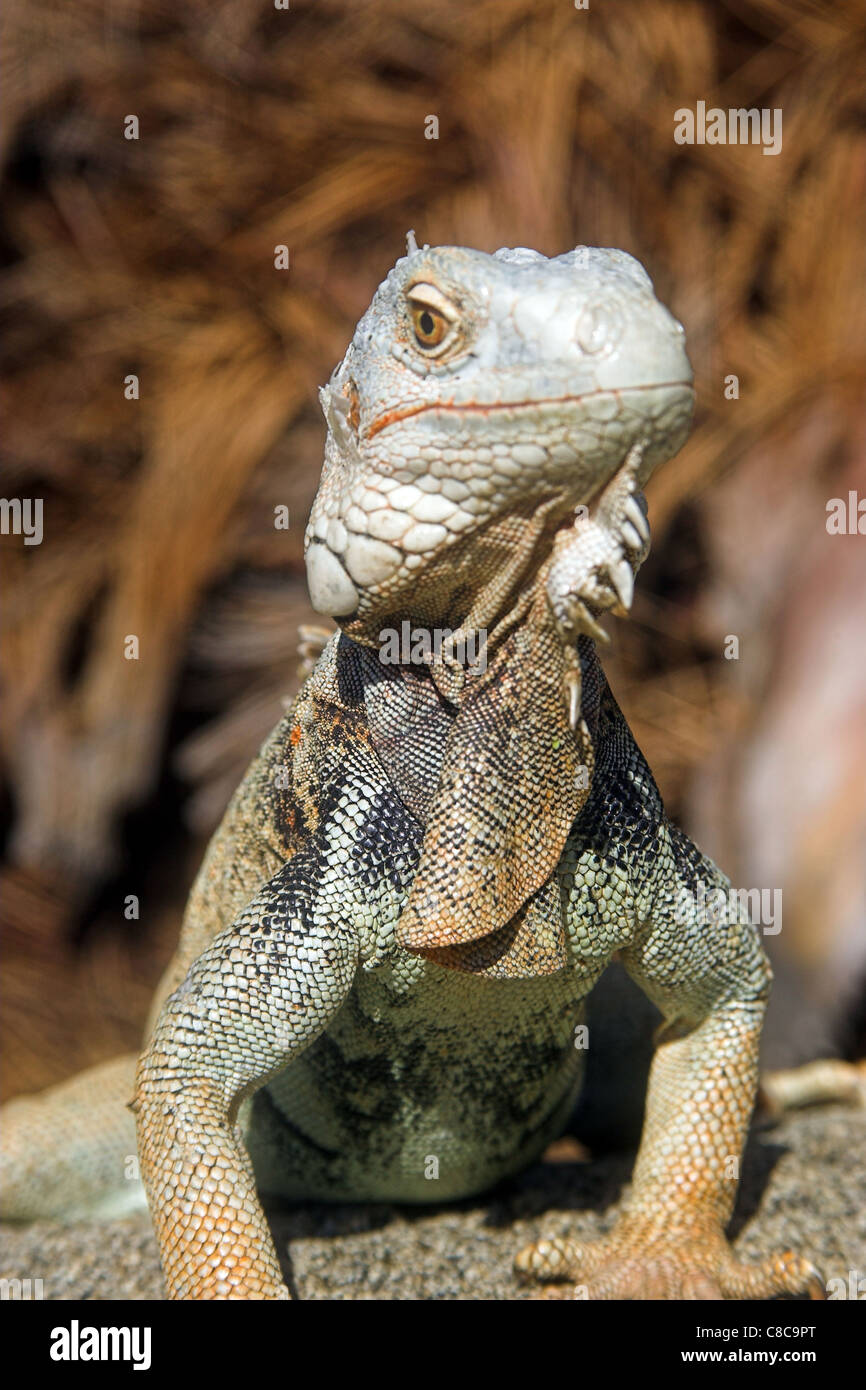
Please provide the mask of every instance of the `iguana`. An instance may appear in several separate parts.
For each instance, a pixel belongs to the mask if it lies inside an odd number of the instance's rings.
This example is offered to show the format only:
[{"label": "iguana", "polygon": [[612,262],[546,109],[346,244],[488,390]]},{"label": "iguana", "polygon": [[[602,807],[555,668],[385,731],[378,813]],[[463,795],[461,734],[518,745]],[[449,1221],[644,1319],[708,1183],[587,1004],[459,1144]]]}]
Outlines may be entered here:
[{"label": "iguana", "polygon": [[737,1298],[821,1290],[817,1270],[790,1251],[749,1267],[737,1261],[724,1237],[757,1082],[758,1043],[771,975],[755,929],[736,912],[703,921],[698,904],[728,881],[666,817],[656,785],[609,690],[596,655],[604,610],[626,614],[649,537],[642,489],[654,467],[679,449],[688,433],[694,394],[682,327],[660,303],[642,266],[623,251],[581,247],[550,259],[528,249],[419,248],[413,240],[382,283],[321,398],[328,428],[324,468],[305,539],[312,605],[339,624],[290,710],[252,764],[208,850],[188,905],[178,951],[161,986],[141,1063],[125,1058],[5,1110],[3,1203],[8,1217],[120,1210],[132,1088],[141,1168],[172,1298],[288,1298],[259,1197],[438,1202],[477,1193],[529,1164],[563,1128],[580,1086],[583,1050],[575,1044],[589,990],[616,956],[662,1012],[633,1187],[617,1227],[592,1244],[542,1240],[517,1256],[516,1269],[555,1296]]}]

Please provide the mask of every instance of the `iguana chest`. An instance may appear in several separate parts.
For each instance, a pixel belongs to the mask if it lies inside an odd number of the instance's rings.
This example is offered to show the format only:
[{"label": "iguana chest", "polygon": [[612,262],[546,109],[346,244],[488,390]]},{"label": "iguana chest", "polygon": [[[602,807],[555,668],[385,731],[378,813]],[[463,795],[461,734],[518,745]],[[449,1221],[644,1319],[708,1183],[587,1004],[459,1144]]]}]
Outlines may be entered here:
[{"label": "iguana chest", "polygon": [[535,981],[491,980],[463,974],[400,952],[385,966],[359,974],[350,996],[324,1035],[268,1086],[268,1100],[259,1106],[262,1128],[282,1194],[421,1201],[452,1199],[483,1188],[530,1162],[563,1126],[581,1076],[582,1040],[577,1027],[588,982],[569,970]]},{"label": "iguana chest", "polygon": [[[339,718],[315,708],[295,747],[295,794],[308,780],[316,789],[313,841],[317,860],[311,912],[324,931],[337,922],[358,941],[359,967],[350,994],[323,1034],[266,1087],[254,1103],[254,1124],[248,1139],[262,1189],[293,1197],[421,1201],[446,1200],[481,1190],[532,1161],[564,1124],[579,1084],[582,1058],[581,1005],[612,954],[632,930],[627,914],[602,919],[594,873],[581,863],[582,846],[570,839],[559,862],[534,896],[523,918],[527,968],[518,975],[496,976],[497,952],[509,947],[493,941],[490,960],[462,958],[462,969],[401,946],[399,928],[417,872],[425,831],[421,818],[413,815],[366,735],[366,723],[354,718],[344,682]],[[478,935],[495,934],[482,916],[477,923]],[[548,939],[557,944],[562,964],[546,946]]]}]

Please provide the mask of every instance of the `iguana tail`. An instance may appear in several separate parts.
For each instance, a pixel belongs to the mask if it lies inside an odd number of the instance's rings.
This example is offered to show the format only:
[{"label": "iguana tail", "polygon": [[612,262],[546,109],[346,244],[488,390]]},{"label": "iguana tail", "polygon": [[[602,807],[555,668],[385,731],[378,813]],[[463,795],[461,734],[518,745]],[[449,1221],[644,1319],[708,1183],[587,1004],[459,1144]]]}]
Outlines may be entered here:
[{"label": "iguana tail", "polygon": [[134,1117],[127,1107],[134,1094],[137,1054],[130,1053],[96,1066],[35,1096],[16,1098],[0,1109],[0,1219],[11,1221],[46,1219],[70,1221],[92,1217],[117,1217],[145,1207],[145,1196],[138,1174]]}]

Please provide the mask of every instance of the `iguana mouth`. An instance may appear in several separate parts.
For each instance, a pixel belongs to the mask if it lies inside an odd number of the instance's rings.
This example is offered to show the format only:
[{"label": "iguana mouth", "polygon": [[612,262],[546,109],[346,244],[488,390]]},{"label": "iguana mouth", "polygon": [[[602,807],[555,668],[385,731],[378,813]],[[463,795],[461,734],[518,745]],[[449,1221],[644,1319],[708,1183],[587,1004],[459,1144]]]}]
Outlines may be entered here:
[{"label": "iguana mouth", "polygon": [[543,397],[509,401],[486,402],[442,400],[417,403],[410,406],[393,408],[374,419],[361,436],[367,441],[382,431],[404,420],[430,412],[461,415],[478,414],[485,416],[502,412],[516,412],[537,410],[549,406],[560,407],[579,406],[587,401],[609,397],[617,399],[624,393],[683,388],[692,389],[691,381],[681,379],[619,388],[607,388],[571,395]]},{"label": "iguana mouth", "polygon": [[[506,584],[526,581],[528,564],[538,565],[549,555],[555,529],[580,506],[589,505],[622,466],[630,449],[640,440],[632,491],[639,492],[655,465],[667,456],[688,425],[694,395],[686,380],[647,386],[514,402],[423,402],[379,415],[367,436],[349,467],[338,466],[318,500],[308,531],[307,568],[314,608],[338,619],[366,625],[399,615],[448,626],[461,621],[460,604],[472,598],[479,574],[471,537],[485,549],[487,570],[500,572],[500,598]],[[619,599],[628,608],[627,579],[621,561],[628,561],[628,546],[618,555],[606,544],[609,573],[604,594],[598,584],[594,603],[609,608]],[[632,505],[633,552],[640,552],[642,521]],[[424,475],[426,453],[444,456],[439,471]],[[423,612],[412,612],[415,597],[421,595]],[[334,428],[345,428],[332,409]],[[534,536],[531,556],[524,542]],[[492,414],[496,420],[487,428],[483,422]]]}]

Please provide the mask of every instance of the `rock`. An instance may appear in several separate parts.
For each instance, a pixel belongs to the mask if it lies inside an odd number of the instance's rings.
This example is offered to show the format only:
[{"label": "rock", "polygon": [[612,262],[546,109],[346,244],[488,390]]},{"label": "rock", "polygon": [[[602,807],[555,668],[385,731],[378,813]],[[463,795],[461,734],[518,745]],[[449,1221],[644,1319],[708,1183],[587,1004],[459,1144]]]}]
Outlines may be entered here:
[{"label": "rock", "polygon": [[[485,1198],[435,1208],[305,1205],[272,1210],[271,1221],[281,1254],[292,1248],[292,1287],[301,1299],[514,1299],[529,1294],[512,1278],[511,1261],[522,1245],[541,1235],[568,1234],[590,1238],[610,1226],[632,1164],[629,1157],[608,1156],[592,1162],[541,1162]],[[791,1247],[812,1260],[828,1279],[866,1278],[866,1111],[834,1106],[791,1114],[772,1128],[753,1133],[744,1162],[743,1181],[733,1227],[736,1248],[742,1259],[755,1258]],[[156,1299],[164,1296],[155,1243],[146,1216],[103,1223],[91,1222],[65,1227],[52,1223],[0,1228],[0,1273],[7,1278],[41,1280],[44,1299]]]}]

